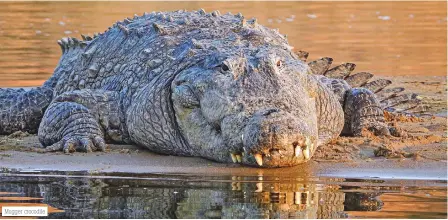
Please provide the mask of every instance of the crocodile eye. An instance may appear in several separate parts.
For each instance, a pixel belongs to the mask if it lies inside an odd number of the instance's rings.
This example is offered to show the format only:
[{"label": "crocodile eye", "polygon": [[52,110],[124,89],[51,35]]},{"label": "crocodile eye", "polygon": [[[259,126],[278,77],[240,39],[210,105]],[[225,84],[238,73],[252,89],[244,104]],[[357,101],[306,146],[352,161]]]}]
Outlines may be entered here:
[{"label": "crocodile eye", "polygon": [[230,69],[226,64],[222,63],[221,66],[221,71],[225,72],[230,70]]}]

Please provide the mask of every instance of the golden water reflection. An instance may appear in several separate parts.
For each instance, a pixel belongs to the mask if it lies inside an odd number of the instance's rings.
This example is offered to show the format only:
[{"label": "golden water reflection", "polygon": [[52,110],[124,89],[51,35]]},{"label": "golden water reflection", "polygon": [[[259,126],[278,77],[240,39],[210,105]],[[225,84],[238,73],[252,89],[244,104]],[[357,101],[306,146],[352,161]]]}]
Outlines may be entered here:
[{"label": "golden water reflection", "polygon": [[[50,172],[45,174],[33,175],[0,175],[0,192],[8,192],[0,198],[0,205],[25,205],[32,204],[49,205],[51,212],[50,218],[221,218],[344,218],[447,218],[446,181],[427,181],[418,183],[411,181],[361,180],[337,178],[307,178],[303,179],[291,178],[285,179],[273,176],[200,176],[143,174],[139,176],[97,176],[85,176],[89,173],[66,174],[62,172]],[[17,198],[22,198],[22,203],[17,203]]]},{"label": "golden water reflection", "polygon": [[230,12],[241,12],[247,17],[257,17],[260,23],[272,28],[279,28],[281,33],[288,35],[289,43],[299,49],[309,51],[311,60],[327,55],[333,57],[336,64],[343,62],[355,62],[359,71],[369,71],[383,75],[446,75],[447,21],[446,2],[341,2],[336,2],[0,2],[0,87],[11,86],[39,86],[52,74],[61,53],[56,41],[65,36],[80,37],[81,32],[85,34],[104,31],[116,21],[132,16],[136,13],[140,15],[145,11],[165,11],[181,9],[196,10],[203,7],[206,11],[219,10],[223,13]]}]

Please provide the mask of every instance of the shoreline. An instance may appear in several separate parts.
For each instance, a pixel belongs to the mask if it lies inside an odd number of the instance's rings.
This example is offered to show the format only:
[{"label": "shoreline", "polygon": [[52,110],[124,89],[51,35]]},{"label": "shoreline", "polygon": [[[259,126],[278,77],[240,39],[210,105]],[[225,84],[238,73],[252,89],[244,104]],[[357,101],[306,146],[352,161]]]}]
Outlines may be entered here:
[{"label": "shoreline", "polygon": [[[43,154],[38,153],[7,151],[12,159],[20,158],[20,162],[3,160],[0,164],[1,173],[8,174],[8,173],[35,174],[50,172],[86,172],[93,175],[104,174],[118,174],[122,176],[151,174],[166,175],[175,175],[226,176],[230,175],[243,176],[251,176],[301,178],[321,178],[379,179],[398,180],[447,180],[447,161],[423,161],[417,162],[410,159],[404,160],[376,159],[368,163],[327,162],[319,163],[312,161],[307,164],[284,168],[259,168],[217,163],[202,158],[178,157],[158,155],[153,155],[149,152],[129,155],[124,155],[120,153],[111,153],[104,155],[95,154],[88,156],[81,153],[72,156],[66,155],[46,155],[42,157],[40,162],[36,161],[37,157]],[[178,162],[168,167],[162,160],[169,161],[174,159]],[[114,162],[103,162],[110,159]],[[188,166],[181,166],[185,162]],[[147,159],[153,159],[149,163]]]}]

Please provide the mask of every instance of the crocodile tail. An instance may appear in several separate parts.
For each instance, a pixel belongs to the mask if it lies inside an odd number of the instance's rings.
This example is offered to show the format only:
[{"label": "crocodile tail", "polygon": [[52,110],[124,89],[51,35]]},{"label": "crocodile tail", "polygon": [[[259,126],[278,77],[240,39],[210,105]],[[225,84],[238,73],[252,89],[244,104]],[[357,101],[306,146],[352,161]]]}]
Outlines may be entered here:
[{"label": "crocodile tail", "polygon": [[[83,40],[79,40],[75,38],[65,37],[58,41],[59,46],[61,47],[62,53],[59,63],[53,74],[43,85],[44,86],[31,89],[15,88],[7,88],[9,89],[0,88],[0,134],[9,134],[18,131],[26,131],[30,133],[36,133],[45,110],[51,102],[53,96],[53,92],[57,90],[57,86],[61,79],[68,71],[62,67],[67,67],[74,66],[72,62],[74,56],[81,54],[91,41],[92,41],[97,37],[93,37],[82,35]],[[92,51],[88,51],[82,54],[88,58],[91,56]]]},{"label": "crocodile tail", "polygon": [[0,88],[0,134],[10,134],[17,131],[25,131],[31,133],[37,133],[38,127],[43,116],[45,110],[50,103],[53,93],[53,89],[46,87],[39,87],[27,90],[7,88],[9,89]]},{"label": "crocodile tail", "polygon": [[[368,89],[376,94],[383,109],[390,112],[405,113],[421,113],[428,110],[428,105],[423,102],[420,96],[414,93],[405,93],[403,87],[399,87],[387,88],[392,84],[391,80],[379,78],[380,79],[370,80],[375,76],[371,73],[367,72],[360,72],[352,74],[353,70],[355,69],[356,65],[352,63],[343,63],[330,69],[333,59],[328,57],[322,58],[308,63],[310,69],[310,73],[313,74],[323,75],[329,78],[339,79],[343,79],[346,83],[352,87],[360,87]],[[304,63],[309,54],[304,51],[299,51],[297,54]]]}]

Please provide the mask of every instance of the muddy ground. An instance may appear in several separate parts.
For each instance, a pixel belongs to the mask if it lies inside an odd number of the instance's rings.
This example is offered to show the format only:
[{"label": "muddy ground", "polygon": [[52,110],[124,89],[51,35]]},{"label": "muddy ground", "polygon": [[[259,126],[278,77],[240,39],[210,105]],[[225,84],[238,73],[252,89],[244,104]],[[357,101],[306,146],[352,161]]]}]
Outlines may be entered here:
[{"label": "muddy ground", "polygon": [[152,153],[142,148],[130,145],[110,145],[109,152],[75,153],[67,155],[61,152],[49,153],[41,153],[35,152],[29,147],[40,147],[37,136],[22,133],[18,133],[7,136],[0,136],[0,168],[5,169],[40,170],[57,170],[70,171],[85,170],[93,173],[100,172],[174,173],[230,174],[253,175],[287,175],[292,177],[311,176],[332,176],[364,178],[369,177],[398,178],[427,179],[447,179],[447,92],[446,77],[418,76],[411,77],[381,77],[393,79],[394,85],[406,87],[406,91],[418,93],[429,107],[428,111],[421,115],[415,116],[392,114],[385,115],[389,124],[398,128],[401,133],[401,137],[378,137],[368,133],[366,137],[341,137],[324,146],[319,147],[309,163],[290,168],[268,169],[245,167],[235,164],[222,164],[199,158],[166,156]]}]

